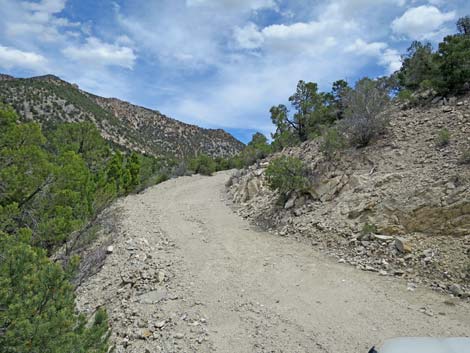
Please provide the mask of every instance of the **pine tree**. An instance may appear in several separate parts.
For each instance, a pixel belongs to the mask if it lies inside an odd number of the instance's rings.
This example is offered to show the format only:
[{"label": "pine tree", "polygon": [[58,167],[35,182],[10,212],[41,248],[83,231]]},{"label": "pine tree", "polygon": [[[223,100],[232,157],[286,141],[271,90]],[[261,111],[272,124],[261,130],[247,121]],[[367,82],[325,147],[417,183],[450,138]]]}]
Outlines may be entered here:
[{"label": "pine tree", "polygon": [[60,265],[53,263],[48,259],[44,250],[32,247],[28,243],[29,231],[22,230],[18,238],[0,232],[0,351],[7,353],[47,352],[56,353],[96,353],[107,352],[109,335],[106,311],[100,310],[96,313],[94,321],[88,327],[86,318],[82,315],[76,313],[74,301],[74,290],[69,281],[72,270],[64,271]]}]

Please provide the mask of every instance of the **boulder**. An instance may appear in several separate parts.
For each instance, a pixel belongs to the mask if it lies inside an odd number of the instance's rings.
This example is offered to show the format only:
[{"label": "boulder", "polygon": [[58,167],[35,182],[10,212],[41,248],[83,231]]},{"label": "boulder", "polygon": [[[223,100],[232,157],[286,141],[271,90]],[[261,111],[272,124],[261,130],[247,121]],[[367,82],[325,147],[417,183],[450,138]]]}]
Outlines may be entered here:
[{"label": "boulder", "polygon": [[411,253],[412,251],[412,247],[410,243],[406,240],[404,238],[398,237],[396,238],[395,239],[395,246],[399,252],[404,253]]},{"label": "boulder", "polygon": [[461,287],[461,286],[457,284],[453,284],[449,286],[449,290],[453,295],[458,296],[462,296],[464,292]]},{"label": "boulder", "polygon": [[371,238],[375,240],[382,241],[390,241],[394,239],[394,237],[393,236],[383,235],[375,234],[371,234]]},{"label": "boulder", "polygon": [[314,186],[315,193],[318,198],[323,202],[330,201],[337,195],[348,182],[348,177],[345,175],[339,175],[329,179],[325,181],[319,183]]},{"label": "boulder", "polygon": [[259,182],[257,178],[253,178],[247,183],[246,188],[247,200],[249,200],[256,196],[259,192],[259,186],[260,188]]},{"label": "boulder", "polygon": [[254,175],[258,177],[262,175],[264,173],[265,169],[258,169],[254,171]]},{"label": "boulder", "polygon": [[162,271],[158,271],[157,275],[157,279],[158,283],[162,283],[165,279],[165,273]]},{"label": "boulder", "polygon": [[286,210],[294,207],[295,203],[297,197],[295,193],[293,193],[289,198],[285,204],[284,207]]}]

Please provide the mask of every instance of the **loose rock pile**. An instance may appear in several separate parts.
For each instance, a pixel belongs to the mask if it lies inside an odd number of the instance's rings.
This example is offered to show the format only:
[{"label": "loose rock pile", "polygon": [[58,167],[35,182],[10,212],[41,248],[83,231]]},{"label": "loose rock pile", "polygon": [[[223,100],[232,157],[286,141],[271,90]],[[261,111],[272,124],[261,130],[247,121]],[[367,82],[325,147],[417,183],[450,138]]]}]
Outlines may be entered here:
[{"label": "loose rock pile", "polygon": [[[292,192],[285,203],[279,204],[279,195],[267,188],[264,175],[269,159],[242,171],[236,171],[227,185],[228,193],[242,216],[249,218],[255,223],[280,235],[294,236],[315,245],[344,262],[363,270],[406,278],[410,283],[410,291],[417,284],[422,283],[463,298],[470,296],[470,166],[458,163],[463,151],[470,149],[470,103],[468,99],[454,100],[452,105],[442,105],[441,100],[431,107],[418,107],[406,110],[394,106],[391,110],[391,122],[388,134],[364,149],[350,149],[339,152],[333,160],[327,160],[319,151],[319,141],[313,141],[285,150],[281,154],[301,158],[311,172],[313,187],[307,196]],[[437,147],[435,140],[438,133],[443,128],[448,129],[451,137],[448,146]]]}]

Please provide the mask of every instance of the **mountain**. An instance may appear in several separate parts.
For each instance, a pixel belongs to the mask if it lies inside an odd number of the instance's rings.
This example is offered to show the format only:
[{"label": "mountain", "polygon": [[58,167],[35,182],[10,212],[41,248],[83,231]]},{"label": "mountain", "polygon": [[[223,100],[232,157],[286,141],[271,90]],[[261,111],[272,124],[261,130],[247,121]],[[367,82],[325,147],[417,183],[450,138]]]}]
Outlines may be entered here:
[{"label": "mountain", "polygon": [[50,75],[28,78],[15,78],[11,76],[0,74],[0,101],[12,105],[19,114],[26,120],[34,120],[44,124],[55,122],[70,122],[91,121],[97,126],[104,138],[120,146],[158,157],[163,156],[181,158],[191,157],[198,154],[205,154],[215,157],[228,157],[237,153],[244,147],[242,143],[226,132],[220,129],[205,129],[197,126],[184,123],[166,116],[157,111],[137,106],[115,98],[103,98],[81,90],[77,85],[69,83],[55,76]]}]

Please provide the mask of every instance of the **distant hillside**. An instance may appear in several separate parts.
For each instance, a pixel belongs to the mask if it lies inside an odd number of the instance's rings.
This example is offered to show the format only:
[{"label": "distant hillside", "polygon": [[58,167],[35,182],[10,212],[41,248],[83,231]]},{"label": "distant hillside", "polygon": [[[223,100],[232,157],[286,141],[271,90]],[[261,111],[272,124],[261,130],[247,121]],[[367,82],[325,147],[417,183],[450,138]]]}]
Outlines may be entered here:
[{"label": "distant hillside", "polygon": [[57,121],[66,122],[91,121],[96,125],[105,139],[124,147],[154,156],[173,156],[179,158],[191,157],[198,154],[205,154],[215,157],[226,157],[234,155],[242,149],[244,145],[229,134],[222,130],[205,129],[169,118],[159,112],[141,107],[113,98],[105,98],[94,95],[79,89],[77,85],[71,84],[53,75],[48,75],[24,79],[15,78],[11,76],[0,74],[0,101],[12,105],[19,114],[26,120],[34,120],[44,124]]}]

